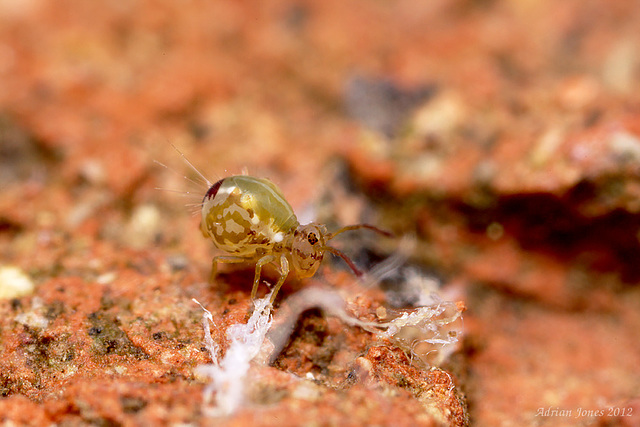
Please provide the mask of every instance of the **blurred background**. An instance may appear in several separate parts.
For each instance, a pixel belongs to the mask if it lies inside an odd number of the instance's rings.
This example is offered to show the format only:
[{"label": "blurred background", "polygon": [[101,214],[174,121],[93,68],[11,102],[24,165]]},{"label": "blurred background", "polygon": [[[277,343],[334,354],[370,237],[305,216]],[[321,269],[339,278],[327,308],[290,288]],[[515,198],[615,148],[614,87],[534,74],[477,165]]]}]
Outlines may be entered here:
[{"label": "blurred background", "polygon": [[[185,396],[202,391],[192,375],[194,365],[208,362],[200,347],[199,309],[189,302],[193,296],[242,316],[250,289],[232,284],[216,290],[206,286],[213,246],[197,230],[199,219],[186,205],[200,202],[207,188],[190,184],[182,175],[197,179],[172,143],[211,181],[245,170],[276,182],[299,214],[335,226],[367,221],[417,239],[408,262],[440,284],[442,294],[466,304],[463,346],[444,368],[454,379],[464,416],[450,424],[499,425],[638,425],[640,406],[640,345],[636,338],[640,318],[640,1],[497,1],[214,1],[127,0],[116,2],[0,0],[0,236],[2,315],[1,408],[13,422],[131,422],[199,422],[198,402],[184,403]],[[370,267],[393,252],[393,241],[374,248],[354,237],[342,244],[360,265]],[[95,377],[107,385],[101,402],[95,401]],[[299,417],[305,413],[287,403],[275,407]],[[336,411],[335,422],[347,421],[353,413]],[[250,282],[253,271],[246,270],[237,281]],[[325,371],[322,386],[338,381]],[[393,401],[390,411],[402,411],[402,401]],[[303,286],[295,283],[284,287],[285,294]],[[188,194],[158,191],[157,186]],[[156,395],[146,387],[159,383]]]}]

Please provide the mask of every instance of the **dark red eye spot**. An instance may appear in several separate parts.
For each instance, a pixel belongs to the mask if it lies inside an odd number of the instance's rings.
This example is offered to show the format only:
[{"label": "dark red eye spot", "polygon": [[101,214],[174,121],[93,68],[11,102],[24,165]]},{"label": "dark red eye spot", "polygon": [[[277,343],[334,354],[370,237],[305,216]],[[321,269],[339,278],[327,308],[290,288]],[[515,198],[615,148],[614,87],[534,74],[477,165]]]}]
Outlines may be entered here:
[{"label": "dark red eye spot", "polygon": [[203,202],[216,196],[217,193],[224,179],[221,179],[210,187],[205,195],[203,199]]}]

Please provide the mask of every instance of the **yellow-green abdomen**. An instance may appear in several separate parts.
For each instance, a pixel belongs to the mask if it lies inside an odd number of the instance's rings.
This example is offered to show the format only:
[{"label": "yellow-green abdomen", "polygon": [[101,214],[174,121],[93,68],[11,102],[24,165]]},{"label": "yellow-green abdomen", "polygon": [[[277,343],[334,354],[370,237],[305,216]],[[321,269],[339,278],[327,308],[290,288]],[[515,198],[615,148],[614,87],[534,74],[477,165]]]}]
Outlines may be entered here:
[{"label": "yellow-green abdomen", "polygon": [[216,247],[234,255],[246,257],[259,255],[270,251],[273,246],[278,244],[295,231],[299,224],[293,210],[279,189],[269,180],[247,176],[232,176],[217,182],[209,190],[203,200],[201,230],[212,239]]}]

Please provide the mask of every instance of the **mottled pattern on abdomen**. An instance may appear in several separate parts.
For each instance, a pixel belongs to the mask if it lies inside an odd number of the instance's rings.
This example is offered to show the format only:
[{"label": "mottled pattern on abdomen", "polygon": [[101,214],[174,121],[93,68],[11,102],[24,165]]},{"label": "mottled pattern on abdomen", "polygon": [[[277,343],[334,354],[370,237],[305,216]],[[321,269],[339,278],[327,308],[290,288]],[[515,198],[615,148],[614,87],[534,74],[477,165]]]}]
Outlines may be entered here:
[{"label": "mottled pattern on abdomen", "polygon": [[260,247],[266,251],[274,244],[270,240],[271,233],[268,226],[261,222],[253,225],[247,211],[237,204],[225,204],[219,206],[213,207],[207,216],[207,230],[209,235],[219,249],[241,256],[254,256]]},{"label": "mottled pattern on abdomen", "polygon": [[[270,252],[271,248],[277,243],[282,241],[285,234],[292,232],[291,227],[297,227],[298,223],[293,211],[284,198],[270,182],[250,177],[232,177],[224,179],[214,197],[203,201],[203,228],[219,249],[238,256],[249,257]],[[265,210],[265,206],[270,207],[272,210]],[[280,201],[285,201],[283,206]]]}]

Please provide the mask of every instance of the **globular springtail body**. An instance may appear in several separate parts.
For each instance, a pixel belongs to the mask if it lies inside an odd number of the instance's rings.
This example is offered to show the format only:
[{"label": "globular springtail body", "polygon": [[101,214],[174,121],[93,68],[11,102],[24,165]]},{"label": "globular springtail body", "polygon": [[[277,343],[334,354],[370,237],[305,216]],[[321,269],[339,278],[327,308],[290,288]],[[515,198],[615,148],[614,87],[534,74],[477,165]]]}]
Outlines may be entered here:
[{"label": "globular springtail body", "polygon": [[327,243],[342,232],[364,228],[391,238],[392,234],[369,224],[359,224],[346,226],[334,232],[328,232],[324,225],[313,223],[301,225],[290,205],[279,188],[268,179],[242,175],[229,176],[212,183],[174,146],[185,162],[190,167],[205,181],[208,189],[201,202],[201,216],[200,229],[204,236],[211,239],[216,247],[227,254],[213,257],[210,282],[217,276],[217,263],[255,262],[255,271],[251,299],[255,299],[257,293],[262,267],[271,263],[275,265],[280,276],[271,293],[271,303],[273,303],[278,292],[285,280],[292,271],[300,278],[312,277],[318,269],[326,251],[342,258],[357,276],[363,275],[349,257]]}]

